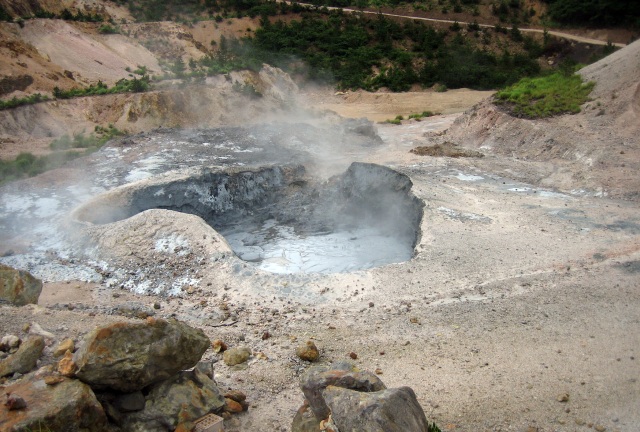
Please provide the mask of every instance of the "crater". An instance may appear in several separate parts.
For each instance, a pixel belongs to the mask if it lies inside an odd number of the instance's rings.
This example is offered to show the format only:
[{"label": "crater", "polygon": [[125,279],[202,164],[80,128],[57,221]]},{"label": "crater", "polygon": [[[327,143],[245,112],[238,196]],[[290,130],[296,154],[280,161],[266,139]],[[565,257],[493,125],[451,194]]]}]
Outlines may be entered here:
[{"label": "crater", "polygon": [[410,260],[419,239],[424,204],[411,193],[412,182],[406,175],[376,164],[354,163],[344,173],[325,180],[311,178],[303,165],[278,165],[253,168],[201,169],[161,176],[117,188],[80,207],[74,212],[77,220],[92,224],[110,224],[150,209],[161,209],[197,215],[223,236],[239,258],[263,270],[275,273],[338,273],[355,271]]}]

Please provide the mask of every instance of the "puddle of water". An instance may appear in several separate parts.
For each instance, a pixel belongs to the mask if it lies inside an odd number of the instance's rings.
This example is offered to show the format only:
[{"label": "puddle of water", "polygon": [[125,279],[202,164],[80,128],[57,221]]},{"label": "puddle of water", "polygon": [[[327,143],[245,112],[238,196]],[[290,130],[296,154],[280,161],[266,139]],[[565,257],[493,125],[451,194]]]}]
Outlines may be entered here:
[{"label": "puddle of water", "polygon": [[462,181],[467,181],[472,182],[477,181],[484,180],[484,177],[476,175],[473,175],[461,173],[456,173],[458,174],[454,177]]},{"label": "puddle of water", "polygon": [[276,224],[275,220],[268,220],[262,226],[251,229],[236,229],[230,232],[221,232],[239,257],[266,271],[282,274],[305,273],[341,273],[372,268],[387,264],[407,261],[412,258],[413,250],[409,241],[387,235],[373,228],[362,228],[350,230],[306,235],[300,235],[291,227]]}]

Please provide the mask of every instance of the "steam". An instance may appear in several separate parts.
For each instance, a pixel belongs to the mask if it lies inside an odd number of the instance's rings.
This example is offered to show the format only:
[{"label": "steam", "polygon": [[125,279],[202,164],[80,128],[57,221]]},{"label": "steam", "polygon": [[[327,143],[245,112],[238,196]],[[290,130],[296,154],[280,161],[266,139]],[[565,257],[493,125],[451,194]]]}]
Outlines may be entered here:
[{"label": "steam", "polygon": [[[353,161],[365,159],[382,144],[374,126],[366,120],[346,120],[330,113],[317,114],[300,108],[296,86],[287,75],[266,65],[260,73],[236,72],[226,76],[207,78],[206,83],[182,88],[170,88],[163,92],[135,95],[122,118],[136,119],[134,127],[165,126],[157,130],[114,140],[95,154],[76,161],[63,173],[54,171],[27,182],[9,185],[0,188],[2,242],[0,262],[30,271],[46,281],[81,279],[95,281],[104,280],[104,272],[116,274],[108,257],[85,237],[86,225],[73,222],[71,212],[74,208],[90,209],[91,217],[78,217],[91,225],[121,221],[149,208],[174,209],[202,216],[226,234],[233,234],[229,225],[222,226],[199,211],[177,205],[170,191],[159,187],[153,191],[154,197],[165,197],[168,201],[162,204],[137,208],[92,201],[95,197],[132,182],[136,184],[167,176],[185,176],[185,183],[196,173],[234,170],[245,171],[251,167],[297,165],[305,167],[299,177],[281,184],[308,193],[305,198],[301,192],[287,210],[277,211],[277,206],[285,207],[285,201],[276,199],[251,206],[250,212],[262,212],[260,217],[248,222],[256,233],[272,218],[288,223],[296,236],[308,237],[312,234],[347,233],[358,229],[357,222],[366,220],[372,235],[402,239],[402,251],[389,252],[402,260],[410,258],[416,239],[416,223],[401,218],[405,205],[379,189],[371,196],[378,200],[367,216],[362,214],[363,199],[370,191],[352,189],[351,195],[345,195],[345,172]],[[263,91],[263,97],[254,99],[232,92],[233,82],[254,82]],[[339,239],[356,244],[350,238],[367,236],[361,233]],[[186,123],[204,128],[183,128]],[[209,179],[208,185],[218,184],[216,179]],[[409,227],[407,231],[399,232],[398,227]],[[216,126],[222,123],[231,123],[225,127]],[[175,130],[166,126],[182,126]],[[366,247],[372,251],[381,247]]]}]

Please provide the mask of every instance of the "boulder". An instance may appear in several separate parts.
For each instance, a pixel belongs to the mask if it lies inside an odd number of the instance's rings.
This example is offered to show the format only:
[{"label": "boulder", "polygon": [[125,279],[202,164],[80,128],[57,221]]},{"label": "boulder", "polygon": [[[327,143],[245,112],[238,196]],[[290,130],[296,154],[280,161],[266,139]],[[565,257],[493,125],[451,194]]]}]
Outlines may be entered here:
[{"label": "boulder", "polygon": [[326,419],[330,414],[330,410],[325,401],[323,396],[323,392],[327,386],[334,386],[366,392],[373,392],[386,389],[385,385],[375,374],[365,371],[359,371],[353,364],[346,362],[337,362],[329,366],[316,366],[308,370],[303,376],[301,380],[301,385],[304,395],[317,419],[318,420]]},{"label": "boulder", "polygon": [[178,425],[189,425],[199,418],[209,413],[221,410],[225,405],[225,400],[212,380],[204,374],[196,370],[180,372],[171,378],[151,387],[147,396],[144,411],[127,414],[124,418],[122,428],[126,431],[157,432],[174,431]]},{"label": "boulder", "polygon": [[166,380],[180,371],[195,366],[211,343],[202,331],[175,320],[164,321],[150,318],[144,323],[129,323],[123,322],[97,328],[87,335],[83,345],[74,356],[74,362],[77,367],[76,376],[96,389],[111,389],[122,392],[129,393],[142,389],[148,385]]},{"label": "boulder", "polygon": [[62,378],[53,385],[47,385],[43,378],[34,373],[26,376],[17,382],[0,390],[0,399],[5,400],[9,394],[19,397],[24,400],[27,408],[9,411],[9,407],[0,403],[0,431],[36,431],[45,430],[49,432],[100,432],[110,430],[103,410],[89,386],[77,380]]},{"label": "boulder", "polygon": [[0,264],[0,302],[5,301],[17,306],[22,306],[28,304],[37,304],[42,288],[42,282],[34,277],[29,273],[25,271],[15,269],[6,265]]},{"label": "boulder", "polygon": [[24,374],[29,372],[36,367],[37,361],[40,357],[44,349],[45,344],[43,336],[32,336],[23,342],[15,353],[0,361],[0,377],[11,375],[17,372],[18,373]]},{"label": "boulder", "polygon": [[428,432],[429,425],[425,415],[412,389],[408,387],[389,389],[373,392],[362,392],[329,385],[323,393],[325,400],[331,411],[331,416],[334,423],[340,431],[395,432]]}]

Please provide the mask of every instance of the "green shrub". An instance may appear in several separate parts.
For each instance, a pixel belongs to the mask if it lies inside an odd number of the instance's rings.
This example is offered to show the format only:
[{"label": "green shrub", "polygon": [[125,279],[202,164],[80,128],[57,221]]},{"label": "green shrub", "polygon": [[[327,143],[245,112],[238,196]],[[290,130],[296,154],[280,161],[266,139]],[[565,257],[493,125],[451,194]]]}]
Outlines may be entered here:
[{"label": "green shrub", "polygon": [[40,92],[32,95],[22,98],[13,97],[12,99],[5,101],[0,101],[0,110],[8,109],[18,107],[18,106],[34,104],[45,101],[49,101],[49,97],[45,95],[41,95]]},{"label": "green shrub", "polygon": [[588,100],[588,96],[596,83],[584,83],[579,75],[569,75],[559,72],[550,75],[534,78],[524,78],[517,83],[495,94],[494,103],[506,106],[513,115],[531,118],[543,118],[566,113],[580,113],[580,106]]},{"label": "green shrub", "polygon": [[36,156],[30,153],[21,153],[13,160],[8,161],[0,160],[0,184],[7,182],[37,175],[48,170],[60,167],[67,162],[91,153],[99,149],[109,140],[115,137],[125,135],[111,124],[106,127],[96,126],[94,133],[87,135],[83,133],[75,134],[72,139],[69,135],[64,135],[51,143],[50,148],[55,151],[48,155],[40,156]]},{"label": "green shrub", "polygon": [[99,27],[98,32],[101,34],[115,34],[120,33],[118,29],[108,24],[104,24]]},{"label": "green shrub", "polygon": [[251,98],[259,98],[263,96],[252,84],[248,83],[242,84],[238,82],[235,82],[232,87],[233,90],[243,95],[247,96]]}]

